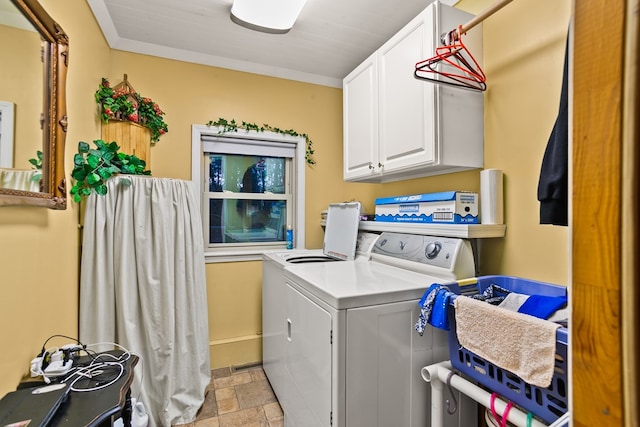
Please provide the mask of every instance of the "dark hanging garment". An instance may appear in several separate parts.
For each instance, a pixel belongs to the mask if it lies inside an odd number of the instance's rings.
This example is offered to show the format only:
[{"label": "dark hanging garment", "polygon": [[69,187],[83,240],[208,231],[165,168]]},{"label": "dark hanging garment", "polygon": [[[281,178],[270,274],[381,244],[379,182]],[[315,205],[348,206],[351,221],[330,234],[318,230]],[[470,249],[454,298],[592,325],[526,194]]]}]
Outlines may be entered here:
[{"label": "dark hanging garment", "polygon": [[569,37],[568,37],[565,51],[564,66],[559,113],[547,144],[542,163],[538,187],[538,199],[540,203],[540,223],[567,226],[568,222],[568,144],[569,137],[568,130],[569,125],[568,108],[568,71]]}]

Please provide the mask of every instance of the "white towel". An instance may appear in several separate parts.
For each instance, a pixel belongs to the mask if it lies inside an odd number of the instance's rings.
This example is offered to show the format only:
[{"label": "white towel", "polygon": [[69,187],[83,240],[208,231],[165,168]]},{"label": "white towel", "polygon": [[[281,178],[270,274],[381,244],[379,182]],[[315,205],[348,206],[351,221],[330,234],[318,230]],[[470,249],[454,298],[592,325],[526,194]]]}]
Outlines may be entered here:
[{"label": "white towel", "polygon": [[530,384],[545,388],[550,385],[554,372],[556,348],[556,330],[561,325],[528,315],[507,310],[469,297],[459,296],[454,300],[457,338],[460,344],[467,349],[497,366],[515,374]]}]

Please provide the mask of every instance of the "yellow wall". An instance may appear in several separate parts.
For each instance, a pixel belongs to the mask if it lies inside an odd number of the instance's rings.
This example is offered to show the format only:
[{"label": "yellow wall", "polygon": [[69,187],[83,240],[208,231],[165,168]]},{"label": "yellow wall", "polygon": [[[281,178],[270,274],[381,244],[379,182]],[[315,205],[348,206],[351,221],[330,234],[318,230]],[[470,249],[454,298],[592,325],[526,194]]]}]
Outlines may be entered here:
[{"label": "yellow wall", "polygon": [[[0,207],[0,264],[2,291],[0,302],[0,343],[6,351],[0,352],[0,395],[14,389],[20,377],[28,372],[30,361],[40,349],[45,339],[54,333],[77,337],[78,301],[78,245],[77,206],[71,203],[66,211],[24,207]],[[71,171],[73,151],[78,140],[95,138],[100,132],[93,96],[100,78],[109,67],[109,50],[85,1],[61,2],[54,0],[41,0],[41,3],[60,24],[71,40],[67,94],[69,123],[65,166]],[[20,114],[21,105],[16,104],[16,115]],[[65,344],[67,340],[52,344]]]},{"label": "yellow wall", "polygon": [[[487,77],[484,119],[485,168],[496,168],[504,171],[504,218],[507,228],[505,238],[480,240],[480,274],[498,274],[519,276],[559,284],[567,284],[569,268],[569,235],[567,227],[539,225],[539,204],[537,200],[537,185],[543,154],[558,111],[565,44],[571,12],[571,2],[551,0],[519,0],[508,5],[483,22],[484,71]],[[479,170],[389,184],[376,191],[377,197],[405,194],[452,190],[479,191]],[[462,0],[455,7],[477,14],[494,4],[495,0]]]},{"label": "yellow wall", "polygon": [[[307,248],[320,248],[324,237],[320,225],[320,212],[325,209],[328,203],[353,199],[373,200],[372,185],[346,184],[342,179],[342,92],[338,89],[140,55],[113,50],[108,76],[113,84],[119,82],[125,73],[136,90],[156,101],[165,112],[169,130],[152,150],[150,169],[154,176],[191,179],[191,124],[202,124],[220,117],[296,130],[308,134],[314,144],[316,165],[307,168],[306,191]],[[261,262],[241,262],[243,263],[210,264],[206,267],[209,308],[212,366],[217,367],[254,362],[261,359]]]},{"label": "yellow wall", "polygon": [[[100,136],[100,126],[93,95],[102,76],[117,84],[126,73],[131,84],[144,95],[153,98],[166,113],[169,131],[152,150],[151,167],[154,176],[190,179],[191,126],[221,117],[294,129],[308,134],[314,142],[316,165],[307,168],[306,247],[321,247],[320,213],[331,202],[358,199],[372,212],[375,197],[446,190],[479,190],[479,171],[474,171],[386,184],[345,184],[342,179],[342,90],[111,50],[104,41],[85,0],[41,1],[70,37],[70,64],[67,95],[69,119],[66,158],[68,176],[78,140],[92,141]],[[508,224],[506,238],[483,240],[482,274],[510,274],[565,284],[568,272],[567,229],[538,225],[536,187],[542,156],[558,107],[564,39],[568,22],[570,2],[518,0],[485,22],[485,65],[489,88],[485,96],[485,167],[501,168],[505,173],[505,220]],[[72,202],[66,211],[50,211],[42,208],[0,208],[0,265],[5,291],[0,303],[0,343],[12,351],[0,353],[0,394],[14,388],[20,375],[28,370],[28,363],[48,336],[57,333],[77,336],[78,282],[78,207]],[[244,262],[206,265],[212,367],[249,363],[260,359],[261,303],[261,262]],[[476,13],[492,2],[488,0],[464,0],[459,6]]]},{"label": "yellow wall", "polygon": [[[558,112],[565,44],[570,21],[571,1],[541,0],[520,0],[511,3],[486,20],[483,25],[485,70],[488,80],[488,89],[485,96],[485,168],[496,168],[504,170],[505,218],[507,233],[505,239],[485,239],[482,243],[481,273],[514,275],[561,284],[567,284],[569,271],[569,228],[539,224],[539,204],[537,200],[537,185],[543,154]],[[494,2],[491,0],[464,0],[457,6],[473,13],[479,13]]]},{"label": "yellow wall", "polygon": [[[482,242],[481,274],[510,274],[557,283],[566,283],[568,250],[567,229],[538,225],[537,181],[543,152],[558,109],[564,44],[570,9],[570,2],[519,0],[489,19],[485,25],[485,68],[489,81],[485,111],[485,167],[501,168],[505,174],[505,220],[509,226],[505,239],[488,239]],[[166,110],[170,131],[153,150],[152,171],[157,176],[190,177],[190,125],[221,117],[292,128],[309,134],[315,144],[317,165],[307,168],[307,248],[321,248],[323,234],[319,224],[319,214],[331,202],[357,199],[362,201],[367,211],[372,212],[375,197],[456,189],[479,191],[479,171],[473,171],[386,184],[343,183],[342,175],[342,95],[340,90],[243,73],[114,51],[109,76],[115,83],[125,72],[136,89],[157,101]],[[238,264],[211,264],[207,266],[212,363],[214,367],[253,362],[261,358],[260,336],[261,328],[261,262],[246,262]],[[487,0],[468,0],[458,6],[476,13],[492,3]],[[514,35],[505,40],[503,28]]]},{"label": "yellow wall", "polygon": [[222,69],[118,51],[113,51],[107,77],[114,83],[119,82],[125,73],[136,90],[156,101],[165,112],[169,130],[152,150],[151,170],[155,176],[191,179],[191,124],[202,124],[220,117],[296,130],[309,134],[316,151],[314,157],[317,164],[307,168],[307,220],[309,224],[307,232],[307,247],[320,247],[322,240],[322,230],[319,225],[320,212],[331,201],[340,201],[354,198],[363,187],[356,184],[345,184],[342,180],[342,92],[338,89]]},{"label": "yellow wall", "polygon": [[[543,154],[558,111],[565,44],[571,12],[571,2],[552,0],[519,0],[508,5],[483,22],[483,41],[484,69],[487,79],[484,119],[485,168],[496,168],[504,171],[504,219],[508,229],[505,238],[480,240],[480,274],[501,274],[518,276],[565,285],[568,279],[569,245],[567,227],[539,225],[539,204],[537,200],[537,185]],[[453,190],[479,191],[479,170],[385,184],[374,189],[374,197]],[[455,7],[477,14],[494,4],[496,0],[462,0]],[[369,206],[373,207],[373,200],[368,200]]]}]

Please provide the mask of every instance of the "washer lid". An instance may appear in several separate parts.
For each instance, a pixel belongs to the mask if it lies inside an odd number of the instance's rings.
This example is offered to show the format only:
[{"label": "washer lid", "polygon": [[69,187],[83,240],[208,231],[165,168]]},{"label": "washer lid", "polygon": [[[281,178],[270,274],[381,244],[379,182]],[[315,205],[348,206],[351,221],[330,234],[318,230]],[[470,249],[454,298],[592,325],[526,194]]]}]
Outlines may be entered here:
[{"label": "washer lid", "polygon": [[323,253],[327,256],[342,260],[353,260],[355,257],[361,206],[360,202],[350,202],[346,203],[340,203],[330,204],[328,208],[323,245]]}]

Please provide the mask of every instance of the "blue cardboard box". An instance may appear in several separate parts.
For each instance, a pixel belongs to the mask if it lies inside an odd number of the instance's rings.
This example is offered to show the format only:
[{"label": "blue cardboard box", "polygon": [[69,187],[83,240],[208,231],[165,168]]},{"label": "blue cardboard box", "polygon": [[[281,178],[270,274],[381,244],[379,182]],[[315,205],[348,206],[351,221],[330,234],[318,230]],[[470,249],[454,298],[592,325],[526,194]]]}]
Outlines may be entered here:
[{"label": "blue cardboard box", "polygon": [[478,194],[473,192],[453,191],[402,196],[381,198],[375,199],[375,221],[390,222],[467,224],[478,224]]}]

